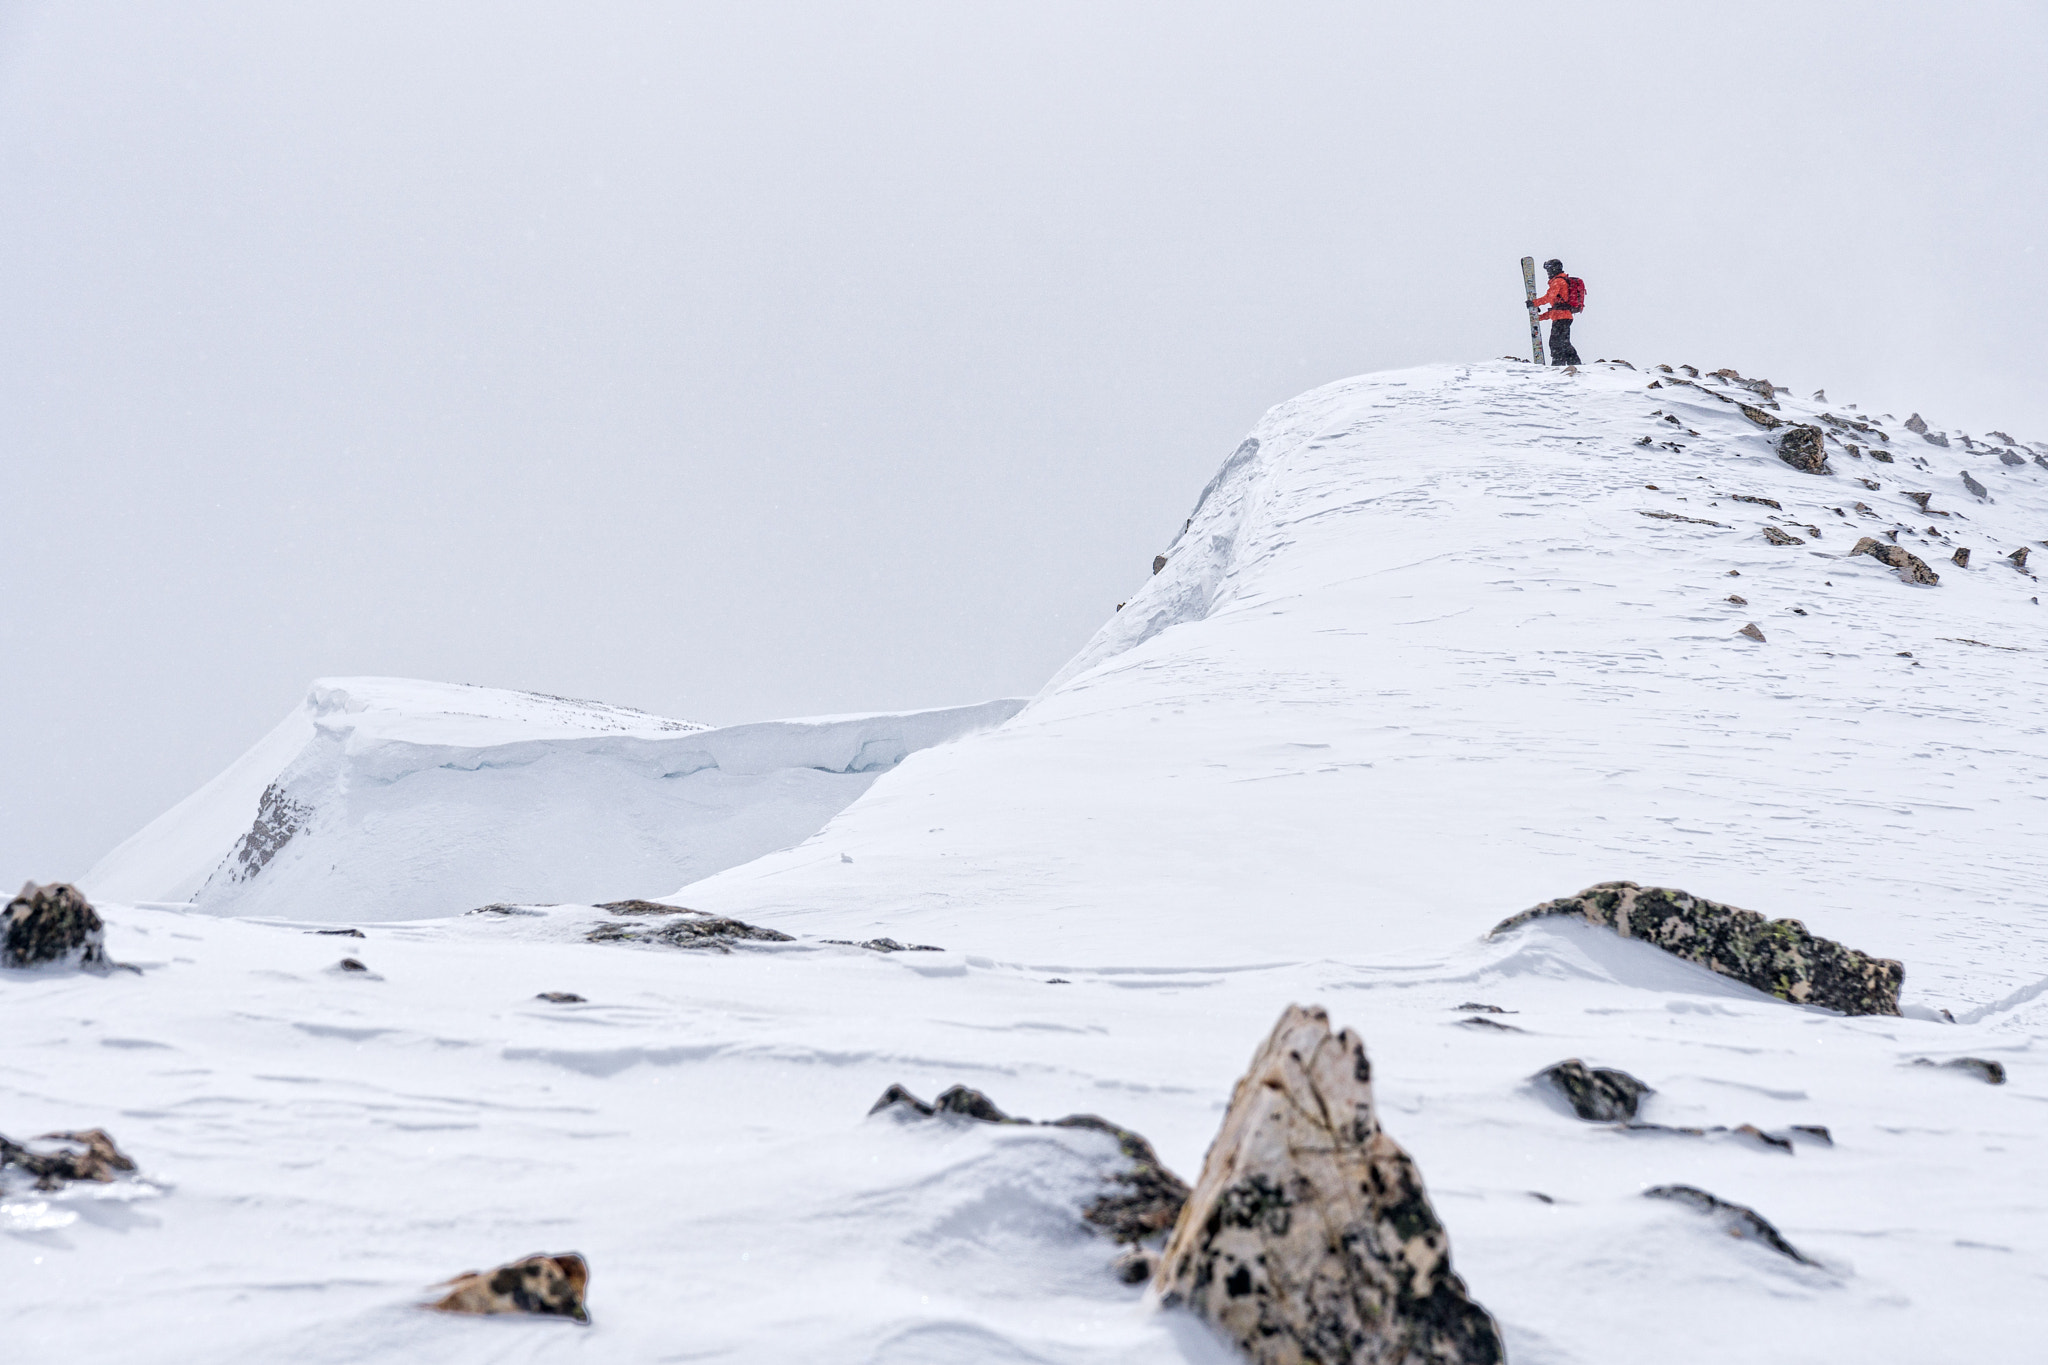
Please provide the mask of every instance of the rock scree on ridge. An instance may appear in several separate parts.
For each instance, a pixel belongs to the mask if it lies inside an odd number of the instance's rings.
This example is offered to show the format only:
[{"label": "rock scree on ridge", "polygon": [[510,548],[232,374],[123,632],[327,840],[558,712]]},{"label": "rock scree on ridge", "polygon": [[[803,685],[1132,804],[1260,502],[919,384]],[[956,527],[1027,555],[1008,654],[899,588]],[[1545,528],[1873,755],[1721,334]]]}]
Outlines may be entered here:
[{"label": "rock scree on ridge", "polygon": [[1502,921],[1486,936],[1491,938],[1545,916],[1569,915],[1647,943],[1784,1000],[1832,1009],[1848,1015],[1899,1015],[1898,996],[1904,973],[1901,962],[1873,957],[1812,934],[1796,919],[1774,919],[1668,888],[1644,887],[1625,881],[1598,884],[1572,896],[1546,902]]},{"label": "rock scree on ridge", "polygon": [[[1116,1188],[1088,1204],[1080,1216],[1121,1243],[1137,1243],[1171,1228],[1190,1194],[1187,1184],[1161,1163],[1150,1143],[1143,1136],[1093,1114],[1074,1114],[1035,1126],[1079,1128],[1107,1133],[1118,1141],[1119,1151],[1131,1164],[1110,1178]],[[870,1116],[890,1110],[902,1117],[953,1115],[981,1122],[1028,1125],[1034,1121],[1005,1114],[983,1091],[957,1085],[940,1094],[934,1103],[925,1102],[899,1084],[892,1084],[869,1110]],[[1132,1262],[1119,1261],[1119,1274],[1134,1281],[1127,1271]]]},{"label": "rock scree on ridge", "polygon": [[1198,1181],[1168,1240],[1150,1290],[1162,1306],[1186,1308],[1218,1330],[1258,1364],[1495,1365],[1504,1358],[1498,1326],[1452,1270],[1447,1234],[1430,1205],[1415,1163],[1378,1125],[1363,1042],[1349,1030],[1333,1034],[1324,1010],[1290,1005],[1241,1077]]},{"label": "rock scree on ridge", "polygon": [[442,1312],[475,1315],[522,1314],[568,1318],[588,1326],[590,1319],[585,1300],[589,1274],[587,1262],[579,1253],[535,1254],[485,1272],[467,1271],[446,1282],[447,1293],[425,1307]]},{"label": "rock scree on ridge", "polygon": [[82,893],[71,885],[59,882],[41,886],[29,881],[0,915],[0,926],[4,926],[4,937],[0,937],[0,966],[19,967],[63,963],[104,970],[111,966],[104,953],[104,923]]}]

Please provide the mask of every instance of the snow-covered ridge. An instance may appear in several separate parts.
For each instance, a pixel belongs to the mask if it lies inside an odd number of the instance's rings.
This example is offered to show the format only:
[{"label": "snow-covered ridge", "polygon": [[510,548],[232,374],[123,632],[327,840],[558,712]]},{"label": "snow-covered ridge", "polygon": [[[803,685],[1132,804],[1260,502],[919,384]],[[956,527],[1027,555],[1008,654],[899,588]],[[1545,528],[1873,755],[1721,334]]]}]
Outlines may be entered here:
[{"label": "snow-covered ridge", "polygon": [[1002,702],[921,712],[769,722],[714,728],[590,702],[461,685],[370,678],[319,680],[301,708],[220,778],[120,846],[89,873],[84,886],[94,895],[132,901],[193,901],[208,912],[313,919],[386,920],[452,913],[494,900],[592,900],[658,893],[801,839],[911,752],[1006,719],[1020,703]]}]

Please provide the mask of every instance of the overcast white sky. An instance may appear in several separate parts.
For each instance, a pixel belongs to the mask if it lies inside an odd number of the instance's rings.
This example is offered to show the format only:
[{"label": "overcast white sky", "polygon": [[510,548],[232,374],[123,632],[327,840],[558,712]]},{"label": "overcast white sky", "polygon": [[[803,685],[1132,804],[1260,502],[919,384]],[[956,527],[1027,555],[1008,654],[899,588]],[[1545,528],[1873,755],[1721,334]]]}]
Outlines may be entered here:
[{"label": "overcast white sky", "polygon": [[244,3],[0,6],[0,780],[0,878],[65,879],[235,758],[325,674],[398,674],[586,696],[707,722],[952,703],[1034,691],[1146,574],[1207,476],[1266,406],[1360,371],[1520,350],[1519,257],[1560,255],[1591,287],[1578,341],[1585,355],[1723,366],[1941,423],[2047,441],[2048,5],[1984,4],[1016,4]]}]

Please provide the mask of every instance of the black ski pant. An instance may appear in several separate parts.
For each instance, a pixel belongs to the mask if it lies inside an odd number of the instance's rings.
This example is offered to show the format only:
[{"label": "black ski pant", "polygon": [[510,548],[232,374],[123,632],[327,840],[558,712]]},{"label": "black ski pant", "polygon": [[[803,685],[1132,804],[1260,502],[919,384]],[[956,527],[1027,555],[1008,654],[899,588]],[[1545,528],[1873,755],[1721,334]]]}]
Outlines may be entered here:
[{"label": "black ski pant", "polygon": [[1554,365],[1577,365],[1582,362],[1571,340],[1572,318],[1553,319],[1549,336],[1549,351],[1550,363]]}]

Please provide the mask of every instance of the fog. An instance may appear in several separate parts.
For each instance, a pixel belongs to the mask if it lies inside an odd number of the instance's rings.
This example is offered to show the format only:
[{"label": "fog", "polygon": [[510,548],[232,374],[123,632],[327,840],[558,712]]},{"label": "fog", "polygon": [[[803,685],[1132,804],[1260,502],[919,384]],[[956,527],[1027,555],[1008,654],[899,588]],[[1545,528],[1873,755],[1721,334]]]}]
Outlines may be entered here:
[{"label": "fog", "polygon": [[1527,346],[1518,258],[1561,256],[1590,286],[1576,341],[1584,355],[1729,366],[1875,410],[2048,441],[2044,346],[2048,9],[2036,4],[1569,5],[1161,4],[493,4],[14,5],[0,19],[0,471],[8,540],[0,581],[0,877],[67,878],[235,758],[325,674],[396,674],[585,696],[706,722],[946,704],[1035,691],[1144,577],[1211,470],[1266,407],[1322,382],[1374,369],[1514,353]]}]

